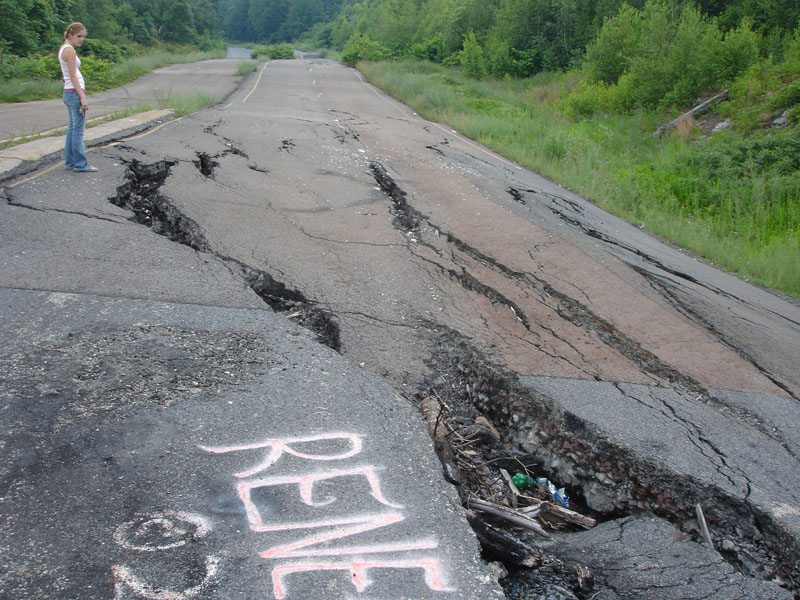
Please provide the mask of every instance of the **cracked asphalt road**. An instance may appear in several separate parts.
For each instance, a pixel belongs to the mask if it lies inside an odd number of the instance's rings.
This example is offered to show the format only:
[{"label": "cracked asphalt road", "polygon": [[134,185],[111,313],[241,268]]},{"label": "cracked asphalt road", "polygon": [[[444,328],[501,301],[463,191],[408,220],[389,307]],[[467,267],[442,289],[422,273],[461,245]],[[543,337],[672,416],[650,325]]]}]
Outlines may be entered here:
[{"label": "cracked asphalt road", "polygon": [[[219,280],[236,288],[243,266],[302,296],[298,313],[311,304],[338,323],[338,350],[352,363],[381,376],[409,398],[458,379],[440,360],[456,337],[468,345],[471,353],[513,383],[507,406],[490,398],[480,406],[520,444],[541,457],[553,478],[584,496],[589,507],[607,515],[650,510],[681,525],[692,518],[687,509],[702,501],[716,539],[756,544],[759,553],[751,560],[732,550],[725,555],[737,569],[710,557],[708,590],[746,590],[729,597],[747,597],[751,585],[771,585],[769,595],[783,596],[775,581],[797,590],[800,541],[799,411],[800,389],[800,308],[797,303],[754,287],[662,243],[555,184],[418,115],[369,86],[357,72],[324,60],[269,62],[254,88],[237,91],[226,105],[185,118],[152,135],[97,152],[95,162],[102,168],[91,198],[69,192],[66,197],[42,199],[33,187],[7,192],[8,204],[93,218],[108,247],[120,246],[112,224],[122,224],[131,213],[98,200],[121,197],[124,177],[135,161],[157,172],[158,231],[172,232],[208,276],[209,291],[223,301],[231,292],[216,285],[217,271],[229,272]],[[636,581],[626,592],[613,574],[608,574],[608,591],[620,597],[680,598],[675,586]],[[77,272],[94,260],[112,277],[122,278],[107,255],[85,256],[65,231]],[[50,273],[29,273],[27,262],[10,260],[4,265],[9,280],[25,271],[29,288],[44,289]],[[565,450],[543,424],[552,422],[565,435],[580,440],[582,450]],[[599,448],[620,457],[617,471],[597,472]],[[160,287],[158,277],[127,288],[149,299]],[[165,240],[132,252],[156,256]],[[646,496],[659,485],[678,499]],[[77,278],[66,286],[89,290],[95,283]],[[120,205],[131,208],[146,182]],[[754,576],[745,583],[730,580],[735,571]],[[165,263],[161,276],[169,279],[172,267]],[[45,252],[33,244],[23,252]]]}]

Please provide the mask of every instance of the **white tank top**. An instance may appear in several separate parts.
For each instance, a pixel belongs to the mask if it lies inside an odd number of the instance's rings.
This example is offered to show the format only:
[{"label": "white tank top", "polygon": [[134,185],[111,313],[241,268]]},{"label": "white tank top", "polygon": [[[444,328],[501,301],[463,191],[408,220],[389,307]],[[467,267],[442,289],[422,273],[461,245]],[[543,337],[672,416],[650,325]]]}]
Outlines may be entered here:
[{"label": "white tank top", "polygon": [[[64,81],[64,90],[74,90],[75,88],[74,82],[71,81],[68,64],[62,57],[63,50],[67,47],[68,44],[63,44],[58,53],[58,57]],[[84,79],[80,71],[80,66],[81,62],[80,58],[76,54],[76,68],[78,80],[80,88],[85,90],[85,84]]]}]

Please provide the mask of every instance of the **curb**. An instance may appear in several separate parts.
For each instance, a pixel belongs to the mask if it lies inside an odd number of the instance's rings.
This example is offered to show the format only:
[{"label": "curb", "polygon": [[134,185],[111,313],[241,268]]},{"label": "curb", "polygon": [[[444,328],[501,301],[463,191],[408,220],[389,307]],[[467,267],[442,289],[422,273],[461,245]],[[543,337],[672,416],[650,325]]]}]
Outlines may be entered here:
[{"label": "curb", "polygon": [[[29,173],[37,168],[42,161],[56,159],[63,151],[65,135],[58,135],[45,137],[0,150],[0,182]],[[169,110],[151,110],[100,124],[85,130],[84,141],[87,149],[118,139],[122,133],[133,135],[150,128],[154,125],[169,120],[172,116],[173,112]]]}]

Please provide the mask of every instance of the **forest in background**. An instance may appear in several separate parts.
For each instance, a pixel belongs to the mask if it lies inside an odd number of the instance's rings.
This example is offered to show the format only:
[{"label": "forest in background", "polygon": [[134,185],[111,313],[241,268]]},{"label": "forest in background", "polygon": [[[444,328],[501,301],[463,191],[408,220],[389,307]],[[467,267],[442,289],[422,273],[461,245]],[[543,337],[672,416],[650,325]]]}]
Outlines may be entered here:
[{"label": "forest in background", "polygon": [[1,0],[0,5],[0,60],[9,60],[13,57],[23,57],[57,48],[63,42],[63,32],[69,23],[75,21],[82,22],[91,33],[87,39],[124,47],[153,46],[160,43],[190,45],[196,45],[201,48],[222,40],[224,33],[223,4],[218,0]]},{"label": "forest in background", "polygon": [[[359,60],[415,57],[448,65],[462,65],[472,77],[529,77],[543,71],[569,70],[580,65],[589,57],[596,68],[594,80],[615,85],[628,68],[643,70],[659,61],[675,35],[683,36],[684,52],[691,53],[691,43],[701,48],[709,65],[686,74],[684,79],[695,78],[699,89],[712,83],[708,70],[723,70],[720,78],[730,80],[758,56],[780,58],[800,19],[800,0],[661,0],[657,3],[640,0],[434,0],[3,0],[0,4],[0,78],[42,76],[48,71],[27,58],[49,53],[61,43],[64,26],[75,19],[84,23],[90,32],[84,53],[113,62],[153,47],[182,45],[210,51],[223,40],[271,44],[289,42],[341,51],[344,62],[352,64]],[[661,28],[647,38],[656,48],[637,43],[637,27]],[[607,20],[614,18],[617,27],[603,29]],[[724,64],[714,55],[724,53]],[[685,93],[677,101],[688,101]]]}]

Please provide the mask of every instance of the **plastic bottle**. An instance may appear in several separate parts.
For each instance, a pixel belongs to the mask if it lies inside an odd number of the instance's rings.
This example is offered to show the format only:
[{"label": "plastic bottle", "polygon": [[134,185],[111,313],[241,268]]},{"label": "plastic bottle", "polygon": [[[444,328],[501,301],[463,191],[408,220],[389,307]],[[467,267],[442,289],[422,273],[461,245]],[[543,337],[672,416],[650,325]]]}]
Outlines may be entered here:
[{"label": "plastic bottle", "polygon": [[533,478],[528,475],[524,473],[516,473],[512,478],[513,483],[518,489],[522,490],[534,487],[536,483]]}]

